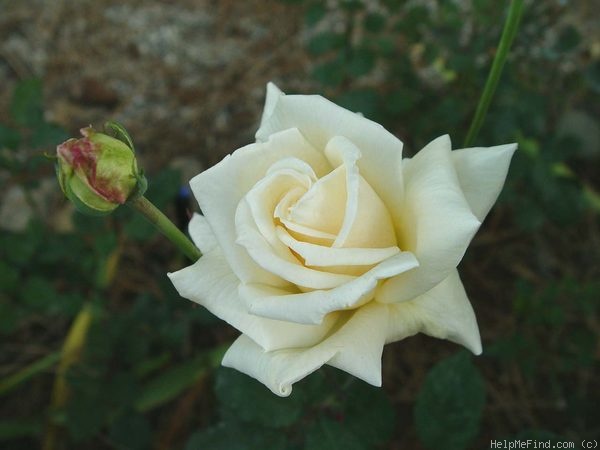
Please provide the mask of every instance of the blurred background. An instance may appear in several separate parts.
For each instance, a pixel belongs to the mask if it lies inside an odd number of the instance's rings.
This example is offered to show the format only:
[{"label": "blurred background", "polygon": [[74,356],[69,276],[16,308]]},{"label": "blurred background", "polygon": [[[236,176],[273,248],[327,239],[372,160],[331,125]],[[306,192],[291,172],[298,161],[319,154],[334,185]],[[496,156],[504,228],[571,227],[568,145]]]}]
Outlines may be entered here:
[{"label": "blurred background", "polygon": [[509,2],[477,0],[244,0],[102,0],[0,0],[0,449],[183,449],[310,449],[489,449],[492,439],[536,439],[575,443],[600,437],[600,316],[600,21],[594,0],[529,0],[498,90],[476,144],[486,146],[518,141],[519,145],[501,198],[470,247],[460,269],[479,322],[484,348],[483,356],[472,357],[453,344],[419,335],[385,347],[381,390],[332,369],[323,368],[296,385],[291,398],[279,399],[250,378],[219,366],[220,358],[237,332],[175,292],[165,274],[187,264],[163,237],[125,207],[105,219],[75,214],[58,187],[51,158],[57,144],[91,124],[98,128],[111,118],[129,129],[151,185],[146,195],[184,228],[188,212],[198,208],[186,192],[188,179],[254,139],[268,81],[274,81],[287,93],[319,93],[384,125],[404,142],[408,156],[439,135],[449,133],[455,148],[461,148],[498,43]]}]

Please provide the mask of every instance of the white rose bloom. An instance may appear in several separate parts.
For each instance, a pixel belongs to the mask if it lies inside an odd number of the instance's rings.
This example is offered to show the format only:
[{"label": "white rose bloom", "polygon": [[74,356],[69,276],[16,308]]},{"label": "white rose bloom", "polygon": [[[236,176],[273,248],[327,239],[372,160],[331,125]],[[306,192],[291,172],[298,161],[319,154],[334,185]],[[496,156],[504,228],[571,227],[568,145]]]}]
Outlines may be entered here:
[{"label": "white rose bloom", "polygon": [[200,304],[242,332],[224,356],[223,365],[237,369],[259,380],[279,396],[289,396],[293,384],[326,363],[380,387],[382,346],[420,332],[459,343],[479,355],[481,343],[475,316],[456,269],[471,239],[495,201],[503,185],[515,144],[452,151],[448,135],[435,139],[411,159],[402,159],[402,142],[378,124],[334,104],[320,96],[284,95],[275,85],[269,84],[264,112],[255,143],[242,147],[213,167],[192,179],[190,184],[204,215],[195,215],[190,224],[190,234],[204,256],[193,265],[169,275],[180,295]]}]

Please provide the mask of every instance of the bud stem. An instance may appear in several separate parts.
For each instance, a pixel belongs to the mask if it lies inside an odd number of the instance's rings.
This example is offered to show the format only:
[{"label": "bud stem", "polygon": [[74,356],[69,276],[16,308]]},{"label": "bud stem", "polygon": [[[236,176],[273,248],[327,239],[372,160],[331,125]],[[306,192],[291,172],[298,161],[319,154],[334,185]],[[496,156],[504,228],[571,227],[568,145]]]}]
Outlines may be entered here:
[{"label": "bud stem", "polygon": [[172,242],[180,250],[193,262],[197,261],[202,255],[200,251],[165,215],[144,196],[141,196],[127,203],[140,213]]}]

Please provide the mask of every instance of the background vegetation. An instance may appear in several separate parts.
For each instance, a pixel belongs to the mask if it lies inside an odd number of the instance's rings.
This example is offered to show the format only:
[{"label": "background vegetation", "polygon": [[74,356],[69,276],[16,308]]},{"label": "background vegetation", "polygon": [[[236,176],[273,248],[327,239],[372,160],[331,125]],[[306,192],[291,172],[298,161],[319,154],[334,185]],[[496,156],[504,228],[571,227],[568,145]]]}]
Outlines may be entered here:
[{"label": "background vegetation", "polygon": [[[419,336],[385,347],[383,389],[376,389],[333,369],[323,368],[296,385],[291,398],[278,399],[256,381],[218,365],[236,332],[187,300],[179,298],[165,275],[186,263],[148,224],[124,207],[108,218],[90,218],[71,212],[52,183],[52,161],[43,155],[86,123],[56,113],[60,92],[50,69],[23,73],[5,47],[0,47],[0,74],[6,81],[0,100],[0,185],[3,192],[0,249],[0,447],[14,450],[38,448],[137,449],[446,449],[489,448],[491,439],[540,438],[580,442],[600,437],[597,406],[600,401],[600,217],[600,30],[589,25],[590,1],[528,1],[523,22],[494,101],[476,144],[520,143],[503,194],[461,263],[462,277],[476,312],[484,343],[484,354],[476,359],[453,344]],[[159,127],[166,140],[154,139],[157,125],[123,112],[124,94],[112,103],[103,96],[119,74],[106,77],[76,98],[99,127],[105,119],[123,117],[150,169],[147,197],[185,226],[186,211],[196,208],[185,188],[188,176],[175,168],[156,170],[174,156],[194,155],[208,166],[249,138],[259,119],[264,82],[273,78],[287,92],[320,93],[383,124],[403,140],[409,156],[439,134],[449,133],[458,149],[462,145],[495,51],[508,3],[476,0],[432,2],[380,0],[263,2],[287,22],[284,45],[302,64],[278,57],[279,47],[255,47],[256,65],[267,68],[243,85],[253,106],[237,111],[223,86],[205,98],[222,107],[219,117],[190,137],[179,128],[185,111],[204,108],[200,91],[197,105],[189,106],[185,96],[173,96],[170,115]],[[192,13],[207,14],[205,2],[184,2]],[[0,3],[10,18],[23,11],[7,1]],[[0,32],[21,33],[19,26],[0,21]],[[213,128],[228,138],[206,140]],[[81,64],[99,64],[81,55]],[[206,78],[218,77],[210,67]],[[140,5],[130,1],[131,12]]]}]

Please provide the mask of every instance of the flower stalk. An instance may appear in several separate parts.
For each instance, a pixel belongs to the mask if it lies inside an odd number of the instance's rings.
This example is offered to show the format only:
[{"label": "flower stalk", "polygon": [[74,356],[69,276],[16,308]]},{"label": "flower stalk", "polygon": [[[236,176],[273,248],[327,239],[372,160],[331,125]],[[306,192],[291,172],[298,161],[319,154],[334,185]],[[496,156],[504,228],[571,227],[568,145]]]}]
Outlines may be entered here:
[{"label": "flower stalk", "polygon": [[[88,302],[81,309],[74,320],[64,341],[59,360],[51,398],[51,410],[58,411],[64,407],[68,401],[69,391],[69,386],[67,380],[67,373],[70,368],[79,361],[81,355],[85,347],[89,330],[93,320],[93,306]],[[61,426],[51,421],[45,434],[42,448],[45,450],[53,450],[57,448],[60,438]]]},{"label": "flower stalk", "polygon": [[476,109],[476,111],[467,134],[463,147],[470,147],[476,138],[483,123],[500,78],[506,60],[513,41],[516,36],[523,10],[524,0],[512,0],[510,6],[507,17],[498,47],[483,91]]},{"label": "flower stalk", "polygon": [[128,204],[141,214],[163,234],[181,251],[192,261],[196,262],[202,255],[199,249],[154,205],[144,196],[140,196],[128,202]]}]

